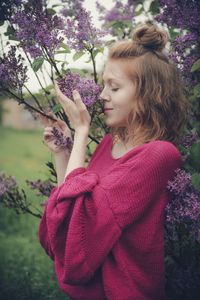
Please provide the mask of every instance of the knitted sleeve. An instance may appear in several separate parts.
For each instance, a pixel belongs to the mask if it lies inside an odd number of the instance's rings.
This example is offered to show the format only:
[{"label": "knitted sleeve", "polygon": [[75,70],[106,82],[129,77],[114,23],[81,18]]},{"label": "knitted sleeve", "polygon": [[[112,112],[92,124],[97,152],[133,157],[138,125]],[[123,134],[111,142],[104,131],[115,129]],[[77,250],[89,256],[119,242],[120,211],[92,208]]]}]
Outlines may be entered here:
[{"label": "knitted sleeve", "polygon": [[[55,193],[49,199],[41,222],[39,234],[40,241],[42,245],[49,253],[53,254],[56,274],[58,279],[63,283],[74,284],[80,284],[87,283],[104,261],[116,242],[118,241],[124,228],[128,225],[139,220],[140,217],[145,214],[158,199],[157,194],[159,194],[173,174],[174,170],[180,166],[180,155],[172,148],[166,146],[164,150],[157,147],[146,155],[138,156],[137,160],[131,160],[126,165],[118,166],[105,178],[100,180],[97,174],[84,168],[78,168],[74,170],[67,176],[65,181]],[[43,242],[43,240],[48,240],[48,242]]]}]

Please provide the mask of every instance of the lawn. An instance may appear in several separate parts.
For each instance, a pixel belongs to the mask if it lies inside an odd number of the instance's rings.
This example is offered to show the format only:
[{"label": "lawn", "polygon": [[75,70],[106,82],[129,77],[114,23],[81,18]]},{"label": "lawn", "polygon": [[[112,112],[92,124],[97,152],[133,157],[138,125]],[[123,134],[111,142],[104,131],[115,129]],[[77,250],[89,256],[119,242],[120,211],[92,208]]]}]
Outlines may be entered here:
[{"label": "lawn", "polygon": [[[59,289],[55,275],[52,261],[45,253],[38,240],[37,232],[38,232],[39,219],[28,214],[17,215],[13,210],[0,206],[0,280],[1,300],[29,300],[33,299],[42,300],[55,300],[70,299]],[[49,176],[49,172],[45,163],[52,160],[51,153],[46,146],[42,144],[43,131],[21,130],[0,127],[0,136],[1,140],[0,155],[0,170],[16,177],[19,187],[24,189],[28,198],[38,208],[43,212],[43,207],[39,204],[45,200],[47,200],[43,197],[38,197],[27,185],[25,180],[47,179]]]}]

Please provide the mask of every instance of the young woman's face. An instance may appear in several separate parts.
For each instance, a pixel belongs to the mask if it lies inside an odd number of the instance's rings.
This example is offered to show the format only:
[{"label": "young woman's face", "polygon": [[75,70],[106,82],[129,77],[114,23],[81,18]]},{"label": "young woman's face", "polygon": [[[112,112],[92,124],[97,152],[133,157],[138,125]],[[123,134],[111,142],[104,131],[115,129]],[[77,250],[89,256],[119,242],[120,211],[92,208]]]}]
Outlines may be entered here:
[{"label": "young woman's face", "polygon": [[100,96],[104,102],[104,108],[112,108],[112,110],[108,110],[104,111],[106,124],[110,127],[122,127],[127,126],[127,118],[133,106],[134,100],[135,90],[136,86],[134,84],[127,75],[123,69],[123,62],[116,60],[108,60],[105,67],[103,75],[104,88]]}]

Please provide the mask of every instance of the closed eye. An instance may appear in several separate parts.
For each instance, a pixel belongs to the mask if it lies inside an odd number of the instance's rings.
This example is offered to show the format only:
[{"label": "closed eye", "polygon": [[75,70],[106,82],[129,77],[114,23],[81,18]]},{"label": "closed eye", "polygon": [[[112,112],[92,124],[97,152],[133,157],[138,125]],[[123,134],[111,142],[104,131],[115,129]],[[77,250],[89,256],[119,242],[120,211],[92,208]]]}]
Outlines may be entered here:
[{"label": "closed eye", "polygon": [[114,88],[110,90],[114,91],[118,91],[120,89],[118,88]]}]

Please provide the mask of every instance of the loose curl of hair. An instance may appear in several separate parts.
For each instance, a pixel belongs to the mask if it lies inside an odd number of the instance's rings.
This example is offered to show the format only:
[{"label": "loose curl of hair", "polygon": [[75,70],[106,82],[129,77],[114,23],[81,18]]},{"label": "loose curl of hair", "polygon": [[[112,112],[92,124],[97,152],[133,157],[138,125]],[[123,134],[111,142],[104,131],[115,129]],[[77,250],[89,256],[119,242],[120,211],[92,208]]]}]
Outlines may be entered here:
[{"label": "loose curl of hair", "polygon": [[169,38],[167,32],[157,26],[150,21],[139,25],[132,31],[132,40],[126,40],[117,42],[109,48],[108,60],[116,60],[121,62],[123,68],[131,80],[136,83],[136,94],[133,100],[133,108],[127,119],[128,127],[109,128],[113,141],[120,139],[124,142],[131,141],[134,146],[154,140],[166,140],[171,142],[176,145],[180,144],[181,134],[187,122],[190,111],[190,106],[186,96],[187,91],[184,87],[184,83],[177,67],[168,57],[164,48]]}]

